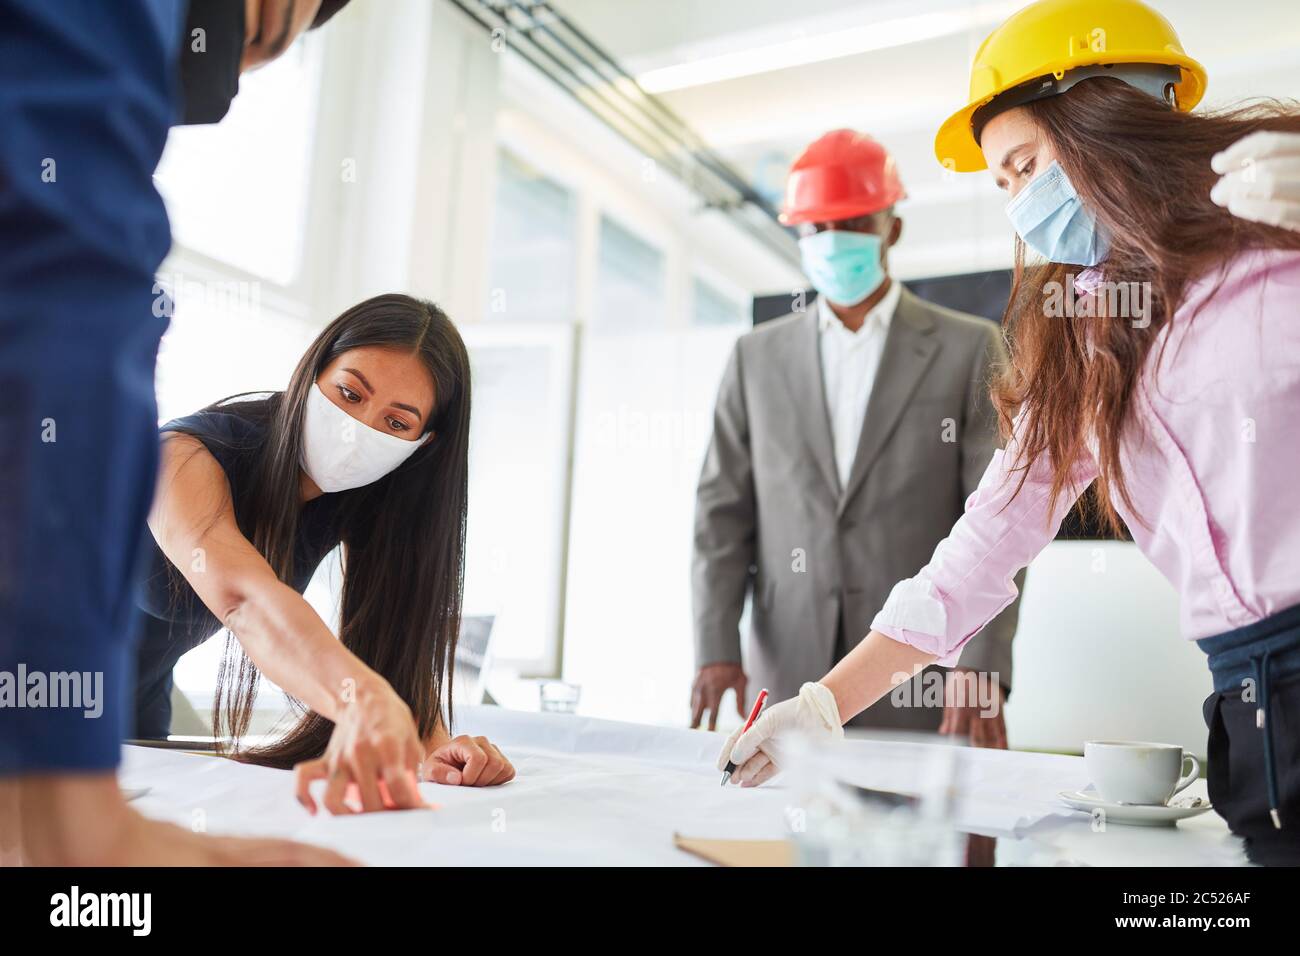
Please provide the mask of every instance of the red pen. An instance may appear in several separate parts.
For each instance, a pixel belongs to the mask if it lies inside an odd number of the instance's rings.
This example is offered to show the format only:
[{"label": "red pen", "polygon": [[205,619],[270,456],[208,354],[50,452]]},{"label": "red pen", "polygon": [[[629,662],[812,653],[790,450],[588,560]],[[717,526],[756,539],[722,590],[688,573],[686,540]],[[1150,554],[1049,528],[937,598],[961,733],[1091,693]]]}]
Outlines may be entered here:
[{"label": "red pen", "polygon": [[[742,732],[748,731],[757,719],[764,705],[768,695],[768,689],[761,689]],[[736,765],[729,759],[723,774],[721,785],[725,786],[736,769]]]}]

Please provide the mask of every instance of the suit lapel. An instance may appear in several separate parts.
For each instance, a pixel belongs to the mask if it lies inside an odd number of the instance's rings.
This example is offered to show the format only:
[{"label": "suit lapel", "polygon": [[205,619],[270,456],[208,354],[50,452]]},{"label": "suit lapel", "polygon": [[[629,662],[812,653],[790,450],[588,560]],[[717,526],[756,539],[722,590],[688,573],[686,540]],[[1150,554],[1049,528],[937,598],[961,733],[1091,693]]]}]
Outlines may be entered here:
[{"label": "suit lapel", "polygon": [[834,456],[828,409],[826,405],[820,357],[817,311],[813,309],[791,329],[795,340],[790,362],[783,365],[785,384],[790,393],[803,438],[834,496],[839,498],[840,488]]},{"label": "suit lapel", "polygon": [[932,333],[935,322],[908,290],[903,289],[894,315],[891,319],[879,366],[869,399],[863,427],[847,487],[840,500],[839,513],[843,512],[860,488],[939,347]]}]

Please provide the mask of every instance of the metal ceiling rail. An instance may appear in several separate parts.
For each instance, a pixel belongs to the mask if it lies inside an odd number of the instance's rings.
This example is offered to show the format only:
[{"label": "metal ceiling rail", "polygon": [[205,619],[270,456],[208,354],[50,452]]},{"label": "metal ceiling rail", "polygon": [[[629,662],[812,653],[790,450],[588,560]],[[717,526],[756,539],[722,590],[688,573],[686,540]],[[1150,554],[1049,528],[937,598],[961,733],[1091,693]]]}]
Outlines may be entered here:
[{"label": "metal ceiling rail", "polygon": [[493,36],[501,39],[509,48],[580,103],[587,110],[698,196],[706,208],[718,210],[778,255],[797,265],[797,248],[790,233],[778,223],[777,212],[766,199],[660,99],[643,90],[632,75],[588,35],[545,0],[447,0]]}]

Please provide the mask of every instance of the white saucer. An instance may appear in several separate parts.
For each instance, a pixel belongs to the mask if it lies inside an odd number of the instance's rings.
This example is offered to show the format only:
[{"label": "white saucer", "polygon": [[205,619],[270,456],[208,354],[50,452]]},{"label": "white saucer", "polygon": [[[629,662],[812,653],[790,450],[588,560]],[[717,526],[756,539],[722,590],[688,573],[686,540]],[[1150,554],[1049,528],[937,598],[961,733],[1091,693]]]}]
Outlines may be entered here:
[{"label": "white saucer", "polygon": [[1091,813],[1101,810],[1107,823],[1143,826],[1173,826],[1180,820],[1196,816],[1211,810],[1212,806],[1202,798],[1188,797],[1177,798],[1168,806],[1121,804],[1104,800],[1094,791],[1063,790],[1058,794],[1064,803],[1075,809]]}]

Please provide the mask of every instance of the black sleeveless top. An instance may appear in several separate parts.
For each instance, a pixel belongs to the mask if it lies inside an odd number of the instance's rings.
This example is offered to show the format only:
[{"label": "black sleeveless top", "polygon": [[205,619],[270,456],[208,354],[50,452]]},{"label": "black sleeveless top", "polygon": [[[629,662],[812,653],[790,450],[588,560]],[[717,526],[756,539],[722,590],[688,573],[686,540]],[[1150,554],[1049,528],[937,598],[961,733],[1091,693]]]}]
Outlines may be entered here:
[{"label": "black sleeveless top", "polygon": [[[173,567],[149,532],[145,532],[144,576],[137,591],[138,619],[137,628],[134,738],[162,738],[168,735],[171,717],[172,670],[179,658],[217,633],[222,627],[215,615],[201,602],[181,573]],[[251,475],[258,455],[262,454],[267,428],[256,415],[238,414],[222,409],[200,412],[168,422],[161,430],[187,433],[200,440],[224,470],[229,483],[236,520],[242,532],[251,539],[252,529],[247,524]],[[303,505],[297,525],[293,574],[289,585],[303,594],[321,560],[339,543],[336,514],[339,495],[324,494]]]}]

